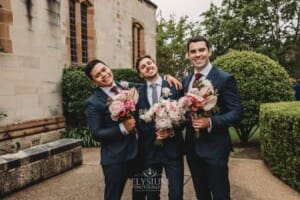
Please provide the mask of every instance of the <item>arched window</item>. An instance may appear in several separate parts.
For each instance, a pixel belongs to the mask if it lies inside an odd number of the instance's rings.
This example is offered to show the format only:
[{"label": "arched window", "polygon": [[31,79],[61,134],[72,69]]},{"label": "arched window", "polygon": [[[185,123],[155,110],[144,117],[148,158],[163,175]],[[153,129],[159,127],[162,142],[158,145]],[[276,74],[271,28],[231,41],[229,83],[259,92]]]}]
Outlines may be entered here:
[{"label": "arched window", "polygon": [[71,62],[73,63],[77,63],[77,51],[76,38],[77,40],[76,33],[76,8],[75,10],[76,1],[74,0],[70,0],[69,9],[69,14],[70,32],[69,30],[70,36],[70,50]]},{"label": "arched window", "polygon": [[93,52],[92,45],[94,36],[88,39],[88,35],[93,35],[88,31],[93,31],[93,24],[95,24],[87,19],[93,19],[92,17],[88,17],[89,13],[91,15],[94,13],[88,11],[93,9],[91,2],[88,0],[70,0],[69,3],[69,50],[71,63],[75,63],[82,64],[87,63],[93,55],[89,55],[89,52]]},{"label": "arched window", "polygon": [[134,66],[137,59],[145,54],[144,34],[144,29],[140,22],[136,22],[135,19],[132,25],[132,58],[133,66]]},{"label": "arched window", "polygon": [[81,6],[81,36],[82,54],[82,63],[87,63],[88,61],[88,50],[87,29],[87,5],[84,3],[82,3]]}]

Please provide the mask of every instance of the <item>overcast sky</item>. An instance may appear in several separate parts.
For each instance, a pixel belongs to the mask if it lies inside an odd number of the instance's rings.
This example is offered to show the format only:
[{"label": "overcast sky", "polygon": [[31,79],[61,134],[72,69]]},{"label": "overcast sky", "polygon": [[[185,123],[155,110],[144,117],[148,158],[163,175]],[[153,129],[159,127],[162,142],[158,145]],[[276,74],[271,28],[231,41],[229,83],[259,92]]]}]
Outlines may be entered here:
[{"label": "overcast sky", "polygon": [[175,14],[177,20],[180,16],[182,16],[187,15],[191,21],[196,21],[200,20],[199,14],[203,12],[208,10],[211,2],[217,5],[219,7],[222,1],[223,0],[150,0],[158,6],[157,11],[161,10],[162,12],[162,16],[167,19],[170,14]]}]

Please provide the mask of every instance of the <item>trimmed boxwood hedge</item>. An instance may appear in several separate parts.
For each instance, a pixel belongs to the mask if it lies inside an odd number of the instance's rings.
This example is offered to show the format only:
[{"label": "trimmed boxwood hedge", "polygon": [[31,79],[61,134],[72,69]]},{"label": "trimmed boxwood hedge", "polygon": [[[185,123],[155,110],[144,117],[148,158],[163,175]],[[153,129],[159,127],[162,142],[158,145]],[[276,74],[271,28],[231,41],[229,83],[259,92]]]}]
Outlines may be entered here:
[{"label": "trimmed boxwood hedge", "polygon": [[[84,67],[79,65],[75,65],[64,69],[63,74],[62,84],[63,96],[63,107],[64,115],[66,120],[67,128],[66,132],[64,134],[65,137],[77,138],[81,138],[83,141],[83,146],[99,146],[99,143],[93,141],[89,133],[87,126],[86,117],[84,112],[85,110],[85,102],[87,98],[91,95],[94,90],[90,80],[86,76],[84,72]],[[115,80],[125,80],[130,82],[141,83],[143,80],[139,76],[135,69],[123,69],[112,69],[114,76]]]},{"label": "trimmed boxwood hedge", "polygon": [[271,171],[275,174],[282,180],[293,187],[300,192],[300,101],[297,102],[288,102],[272,103],[262,104],[260,108],[260,116],[259,120],[260,126],[260,138],[262,154],[264,160],[270,167]]},{"label": "trimmed boxwood hedge", "polygon": [[232,51],[224,55],[218,57],[213,63],[213,64],[227,72],[231,73],[235,77],[239,93],[241,97],[243,108],[243,118],[240,124],[235,127],[240,139],[245,144],[251,136],[256,132],[256,128],[258,128],[259,111],[259,107],[261,103],[277,102],[282,101],[295,101],[294,92],[288,79],[289,77],[285,69],[276,62],[265,55],[249,51]]}]

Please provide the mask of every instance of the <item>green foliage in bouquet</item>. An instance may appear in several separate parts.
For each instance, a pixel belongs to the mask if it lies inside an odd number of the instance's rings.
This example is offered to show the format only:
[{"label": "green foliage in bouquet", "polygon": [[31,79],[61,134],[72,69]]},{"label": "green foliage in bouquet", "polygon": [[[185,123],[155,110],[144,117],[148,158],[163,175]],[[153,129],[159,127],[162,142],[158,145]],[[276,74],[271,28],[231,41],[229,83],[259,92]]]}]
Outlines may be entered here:
[{"label": "green foliage in bouquet", "polygon": [[216,66],[234,75],[237,83],[238,90],[242,100],[243,110],[243,119],[241,123],[234,127],[242,143],[247,143],[249,139],[256,131],[258,127],[259,113],[259,108],[261,103],[285,101],[294,100],[294,92],[288,79],[288,75],[284,68],[282,67],[276,62],[264,55],[249,51],[232,51],[218,58],[212,63]]}]

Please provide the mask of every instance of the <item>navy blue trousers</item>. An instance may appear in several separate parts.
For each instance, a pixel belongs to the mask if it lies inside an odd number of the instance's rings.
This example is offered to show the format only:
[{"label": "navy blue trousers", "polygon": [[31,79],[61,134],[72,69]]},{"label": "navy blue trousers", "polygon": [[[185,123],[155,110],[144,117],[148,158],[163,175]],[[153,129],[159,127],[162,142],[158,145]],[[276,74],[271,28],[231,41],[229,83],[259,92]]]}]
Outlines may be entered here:
[{"label": "navy blue trousers", "polygon": [[105,180],[105,188],[104,199],[107,200],[120,200],[127,180],[129,178],[135,173],[136,169],[136,160],[130,160],[132,161],[127,161],[122,163],[106,165],[102,165],[102,168]]},{"label": "navy blue trousers", "polygon": [[[168,184],[169,191],[168,196],[170,200],[183,200],[183,178],[184,174],[183,165],[183,159],[181,158],[179,159],[173,159],[175,160],[167,159],[162,159],[161,163],[154,164],[146,163],[143,172],[140,173],[142,181],[140,181],[140,184],[143,184],[141,188],[135,192],[137,198],[133,199],[140,200],[145,200],[143,199],[152,200],[160,200],[160,190],[161,184]],[[161,179],[163,167],[166,173],[167,180]]]},{"label": "navy blue trousers", "polygon": [[195,190],[197,199],[202,200],[230,200],[230,187],[228,175],[228,157],[222,158],[201,158],[193,152],[189,152],[187,155],[187,161],[190,169]]}]

